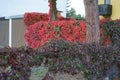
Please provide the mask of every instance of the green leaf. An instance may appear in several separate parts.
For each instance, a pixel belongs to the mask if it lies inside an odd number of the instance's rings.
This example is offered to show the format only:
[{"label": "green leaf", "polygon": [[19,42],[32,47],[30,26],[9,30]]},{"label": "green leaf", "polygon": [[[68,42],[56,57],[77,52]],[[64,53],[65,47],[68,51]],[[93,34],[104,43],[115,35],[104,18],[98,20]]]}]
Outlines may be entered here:
[{"label": "green leaf", "polygon": [[60,31],[60,27],[59,26],[55,26],[54,29],[55,32],[59,32]]}]

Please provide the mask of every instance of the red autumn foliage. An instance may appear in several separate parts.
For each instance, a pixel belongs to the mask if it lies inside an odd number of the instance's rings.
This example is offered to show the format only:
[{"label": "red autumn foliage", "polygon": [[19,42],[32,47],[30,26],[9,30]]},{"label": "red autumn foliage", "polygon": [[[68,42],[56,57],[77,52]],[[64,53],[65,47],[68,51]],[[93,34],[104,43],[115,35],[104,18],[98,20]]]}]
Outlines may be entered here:
[{"label": "red autumn foliage", "polygon": [[49,14],[44,13],[40,13],[35,12],[31,13],[25,13],[24,18],[24,22],[26,26],[29,26],[36,23],[37,22],[42,21],[40,20],[44,21],[48,21],[49,19]]},{"label": "red autumn foliage", "polygon": [[105,34],[104,35],[104,31],[102,27],[102,24],[108,20],[111,20],[109,19],[101,19],[100,22],[100,33],[101,43],[102,45],[106,45],[110,43],[110,36]]},{"label": "red autumn foliage", "polygon": [[[33,48],[38,48],[42,45],[44,45],[47,41],[51,39],[58,38],[58,39],[61,38],[66,40],[70,42],[75,42],[79,41],[81,42],[85,42],[86,38],[86,26],[85,21],[80,21],[70,18],[59,17],[57,21],[49,21],[49,16],[48,14],[38,13],[26,13],[24,17],[24,21],[27,27],[26,26],[25,38],[27,45]],[[100,27],[101,40],[103,45],[105,44],[109,44],[110,42],[109,36],[104,34],[103,31],[102,27]],[[100,20],[100,25],[102,25],[106,20],[102,19],[104,20]]]},{"label": "red autumn foliage", "polygon": [[[34,12],[30,13],[25,13],[24,16],[24,22],[27,27],[29,27],[31,25],[35,24],[36,22],[43,21],[49,21],[49,15],[51,14],[43,13]],[[61,20],[75,20],[71,18],[58,17],[59,22]]]},{"label": "red autumn foliage", "polygon": [[27,45],[32,47],[33,48],[37,48],[44,44],[45,43],[49,40],[55,38],[61,38],[66,40],[70,42],[80,41],[81,42],[85,42],[86,37],[85,39],[86,34],[85,23],[84,21],[49,21],[51,22],[45,21],[41,21],[37,23],[33,24],[35,25],[30,25],[29,28],[28,26],[25,34],[25,39],[27,43]]}]

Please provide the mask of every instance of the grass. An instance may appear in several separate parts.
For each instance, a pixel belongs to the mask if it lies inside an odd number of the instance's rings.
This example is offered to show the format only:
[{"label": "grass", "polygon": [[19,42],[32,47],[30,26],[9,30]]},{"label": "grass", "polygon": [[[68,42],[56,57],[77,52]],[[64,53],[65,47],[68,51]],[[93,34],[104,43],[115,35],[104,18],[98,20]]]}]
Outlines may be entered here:
[{"label": "grass", "polygon": [[31,69],[31,75],[30,80],[41,80],[44,76],[48,70],[48,68],[46,67],[34,67],[32,68]]},{"label": "grass", "polygon": [[[31,68],[31,75],[30,80],[41,80],[45,75],[47,71],[48,73],[48,68],[46,67],[35,67]],[[57,80],[86,80],[82,77],[84,76],[80,74],[76,75],[72,76],[74,75],[64,74],[58,74],[54,75],[54,76],[56,79]],[[52,74],[51,75],[53,76]]]}]

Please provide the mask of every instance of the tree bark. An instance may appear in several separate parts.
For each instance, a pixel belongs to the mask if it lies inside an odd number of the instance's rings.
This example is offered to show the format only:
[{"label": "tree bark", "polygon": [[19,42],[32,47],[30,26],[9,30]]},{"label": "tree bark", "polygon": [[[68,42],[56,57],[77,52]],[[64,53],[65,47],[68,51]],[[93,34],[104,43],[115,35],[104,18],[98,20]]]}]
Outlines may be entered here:
[{"label": "tree bark", "polygon": [[98,8],[97,4],[97,0],[84,0],[85,9],[86,17],[85,15],[86,23],[87,23],[86,26],[87,26],[86,31],[87,31],[86,34],[86,42],[90,44],[94,44],[92,43],[97,44],[101,43],[100,42],[100,34],[99,19]]},{"label": "tree bark", "polygon": [[49,11],[50,19],[48,20],[57,20],[57,12],[56,1],[58,0],[49,0],[49,7],[50,7]]}]

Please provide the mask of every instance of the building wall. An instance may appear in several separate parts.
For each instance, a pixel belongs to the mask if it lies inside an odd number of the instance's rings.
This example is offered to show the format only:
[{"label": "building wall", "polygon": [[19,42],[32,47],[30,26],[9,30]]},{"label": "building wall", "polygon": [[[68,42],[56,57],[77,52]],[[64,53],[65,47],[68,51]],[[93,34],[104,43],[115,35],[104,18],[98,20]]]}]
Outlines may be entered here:
[{"label": "building wall", "polygon": [[[16,47],[25,46],[24,34],[25,32],[25,26],[23,20],[24,19],[12,19],[12,47]],[[8,46],[9,44],[9,20],[0,20],[0,47]]]},{"label": "building wall", "polygon": [[[116,19],[120,19],[120,12],[119,14],[120,10],[119,12],[120,8],[120,0],[111,0],[110,3],[112,6],[112,12],[111,19],[114,19],[112,20]],[[99,0],[99,4],[104,4],[104,0]]]},{"label": "building wall", "polygon": [[111,3],[113,7],[112,11],[113,9],[112,14],[111,18],[114,19],[120,19],[120,0],[111,0]]},{"label": "building wall", "polygon": [[7,20],[0,20],[0,46],[8,46],[9,42],[9,21]]},{"label": "building wall", "polygon": [[12,46],[15,47],[25,46],[24,34],[25,32],[25,26],[23,20],[24,19],[13,19],[12,24]]}]

